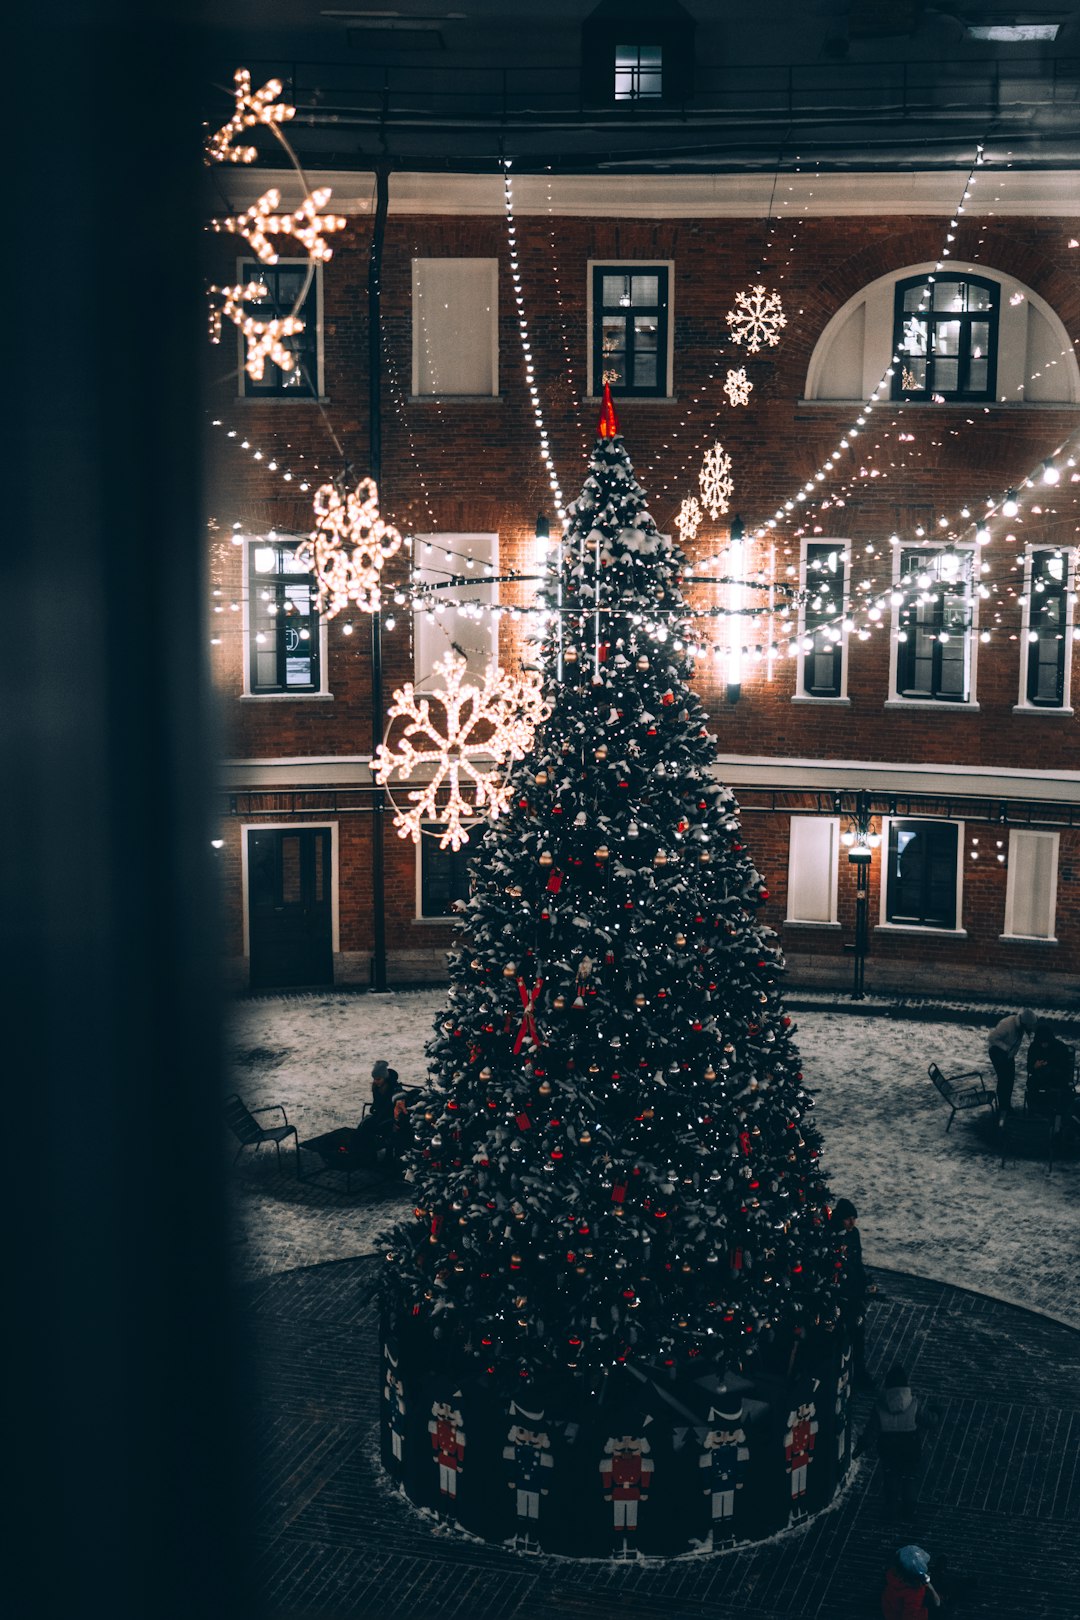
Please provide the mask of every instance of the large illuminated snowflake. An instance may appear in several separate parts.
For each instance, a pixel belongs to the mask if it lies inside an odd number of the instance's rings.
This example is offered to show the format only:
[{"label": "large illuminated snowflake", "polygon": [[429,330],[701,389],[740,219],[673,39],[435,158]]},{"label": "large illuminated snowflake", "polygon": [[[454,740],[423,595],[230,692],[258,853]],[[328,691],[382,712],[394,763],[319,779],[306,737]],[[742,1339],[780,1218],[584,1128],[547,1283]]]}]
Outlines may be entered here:
[{"label": "large illuminated snowflake", "polygon": [[717,442],[705,453],[699,475],[699,482],[705,506],[714,520],[720,515],[727,512],[733,490],[732,465],[730,457]]},{"label": "large illuminated snowflake", "polygon": [[255,146],[233,146],[233,137],[260,125],[271,128],[295,117],[295,107],[277,101],[283,88],[281,80],[271,79],[257,91],[252,91],[250,75],[246,69],[240,68],[234,72],[235,109],[228,123],[208,138],[205,144],[207,162],[253,163],[258,155]]},{"label": "large illuminated snowflake", "polygon": [[727,370],[724,391],[732,406],[746,405],[753,388],[744,368]]},{"label": "large illuminated snowflake", "polygon": [[[440,848],[458,849],[469,840],[466,823],[484,812],[494,820],[508,809],[513,786],[498,770],[510,760],[522,760],[531,748],[536,727],[550,710],[535,673],[520,679],[489,665],[482,687],[464,682],[468,664],[458,653],[450,653],[434,664],[434,673],[444,678],[445,689],[419,695],[411,682],[395,692],[388,712],[391,723],[400,717],[407,721],[402,739],[394,751],[382,742],[373,757],[373,773],[382,787],[396,774],[400,780],[410,779],[418,768],[431,768],[431,776],[407,793],[412,809],[395,808],[394,825],[400,837],[419,842],[424,823],[441,825]],[[467,800],[462,789],[472,792]]]},{"label": "large illuminated snowflake", "polygon": [[335,484],[322,485],[314,494],[315,529],[297,548],[297,560],[314,574],[318,587],[318,609],[326,617],[330,619],[351,602],[364,611],[377,612],[381,604],[380,576],[384,563],[397,553],[403,543],[401,533],[383,520],[379,511],[377,486],[371,478],[362,480],[354,491],[342,490]]},{"label": "large illuminated snowflake", "polygon": [[731,331],[732,340],[737,344],[745,343],[749,353],[757,353],[763,345],[776,346],[779,341],[779,332],[787,323],[778,293],[768,292],[764,285],[758,283],[747,292],[743,291],[736,295],[736,308],[727,312],[726,319]]},{"label": "large illuminated snowflake", "polygon": [[251,207],[241,214],[211,219],[209,225],[214,232],[240,235],[264,263],[277,264],[279,256],[269,237],[276,235],[289,235],[303,246],[312,262],[327,262],[332,256],[332,251],[324,236],[344,229],[347,222],[343,216],[319,213],[331,196],[330,187],[320,187],[307,194],[298,208],[291,214],[280,214],[281,192],[276,188],[270,188]]},{"label": "large illuminated snowflake", "polygon": [[695,539],[704,515],[696,496],[691,495],[684,498],[678,514],[675,519],[675,524],[680,533],[680,540],[684,544]]},{"label": "large illuminated snowflake", "polygon": [[220,344],[223,316],[229,319],[243,335],[246,345],[245,369],[252,380],[262,380],[267,357],[283,371],[293,370],[295,355],[283,340],[304,331],[305,322],[294,313],[262,321],[245,310],[243,303],[267,298],[267,287],[256,280],[247,283],[228,286],[211,286],[208,290],[210,296],[221,298],[221,305],[210,304],[210,341],[215,344]]}]

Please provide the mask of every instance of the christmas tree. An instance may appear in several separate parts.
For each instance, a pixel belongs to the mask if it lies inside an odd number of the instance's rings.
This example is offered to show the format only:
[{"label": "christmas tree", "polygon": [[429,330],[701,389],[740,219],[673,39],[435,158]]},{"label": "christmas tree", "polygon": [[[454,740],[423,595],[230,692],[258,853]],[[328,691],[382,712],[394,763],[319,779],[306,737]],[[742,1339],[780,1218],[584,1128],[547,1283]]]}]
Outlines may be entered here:
[{"label": "christmas tree", "polygon": [[508,1380],[574,1376],[593,1390],[622,1362],[683,1369],[745,1365],[767,1344],[782,1354],[812,1326],[836,1322],[835,1267],[816,1129],[778,984],[783,963],[773,935],[754,920],[767,891],[743,843],[734,798],[713,776],[714,743],[690,683],[692,621],[681,589],[687,561],[647,512],[608,397],[588,477],[563,540],[541,659],[552,710],[515,777],[510,812],[486,829],[474,858],[460,949],[452,956],[450,997],[428,1048],[434,1082],[415,1112],[415,1215],[393,1233],[385,1279],[393,1313],[429,1327],[450,1361]]}]

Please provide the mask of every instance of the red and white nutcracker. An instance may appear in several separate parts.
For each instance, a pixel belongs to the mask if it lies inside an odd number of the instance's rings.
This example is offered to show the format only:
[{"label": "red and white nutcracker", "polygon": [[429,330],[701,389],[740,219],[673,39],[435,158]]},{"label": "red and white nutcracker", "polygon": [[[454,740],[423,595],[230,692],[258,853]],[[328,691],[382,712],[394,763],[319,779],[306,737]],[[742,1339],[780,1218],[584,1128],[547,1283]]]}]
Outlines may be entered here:
[{"label": "red and white nutcracker", "polygon": [[466,1439],[461,1411],[448,1401],[435,1400],[432,1406],[432,1416],[427,1426],[439,1471],[440,1494],[451,1499],[456,1498],[458,1476],[462,1473]]},{"label": "red and white nutcracker", "polygon": [[818,1427],[815,1415],[816,1408],[812,1401],[805,1401],[789,1413],[787,1432],[785,1436],[785,1450],[791,1481],[791,1494],[793,1502],[798,1500],[806,1493],[808,1469],[813,1455]]},{"label": "red and white nutcracker", "polygon": [[388,1404],[388,1424],[390,1435],[392,1455],[400,1463],[403,1459],[403,1445],[405,1429],[406,1407],[404,1384],[400,1371],[398,1357],[388,1344],[384,1348],[386,1368],[383,1395]]},{"label": "red and white nutcracker", "polygon": [[613,1522],[615,1530],[633,1530],[637,1528],[639,1503],[647,1500],[654,1465],[649,1455],[650,1447],[645,1436],[626,1434],[610,1437],[605,1445],[605,1453],[599,1465],[606,1500],[613,1503]]}]

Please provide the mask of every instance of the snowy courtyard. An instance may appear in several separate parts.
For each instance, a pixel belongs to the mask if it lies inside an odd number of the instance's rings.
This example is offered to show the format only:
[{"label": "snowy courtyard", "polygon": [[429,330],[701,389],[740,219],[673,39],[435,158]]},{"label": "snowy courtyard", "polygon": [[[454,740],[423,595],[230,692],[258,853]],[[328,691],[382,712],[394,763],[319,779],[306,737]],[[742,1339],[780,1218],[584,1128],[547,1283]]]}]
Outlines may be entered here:
[{"label": "snowy courtyard", "polygon": [[[979,1067],[993,1082],[984,1044],[989,1023],[928,1022],[816,1010],[798,1013],[798,1040],[825,1145],[826,1172],[834,1194],[856,1202],[867,1262],[991,1295],[1080,1327],[1080,1299],[1075,1268],[1080,1163],[1060,1162],[1049,1175],[1044,1158],[1015,1158],[1005,1164],[973,1113],[959,1114],[947,1136],[948,1110],[927,1077],[927,1063],[936,1060],[947,1073]],[[445,992],[435,989],[376,996],[341,993],[287,995],[237,1002],[230,1014],[232,1085],[251,1108],[282,1103],[302,1142],[336,1126],[354,1124],[369,1093],[371,1063],[383,1056],[397,1069],[403,1084],[421,1084],[427,1075],[424,1047]],[[271,1149],[244,1153],[234,1178],[237,1197],[236,1266],[244,1278],[373,1253],[378,1233],[409,1204],[408,1188],[357,1175],[347,1193],[343,1176],[296,1183],[290,1149],[279,1176]],[[305,1176],[320,1174],[319,1159],[303,1154]]]}]

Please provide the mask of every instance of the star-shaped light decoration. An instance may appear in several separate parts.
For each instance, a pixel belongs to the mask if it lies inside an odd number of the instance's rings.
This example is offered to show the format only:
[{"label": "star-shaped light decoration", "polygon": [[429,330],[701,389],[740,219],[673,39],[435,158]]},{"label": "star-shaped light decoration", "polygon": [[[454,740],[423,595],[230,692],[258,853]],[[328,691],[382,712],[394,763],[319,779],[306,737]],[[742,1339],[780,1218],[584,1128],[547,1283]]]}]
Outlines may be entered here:
[{"label": "star-shaped light decoration", "polygon": [[290,235],[304,247],[313,262],[327,262],[333,255],[324,235],[345,229],[345,217],[319,213],[331,196],[330,187],[320,187],[306,195],[299,207],[291,214],[278,213],[282,194],[275,188],[270,188],[245,213],[210,220],[209,226],[214,232],[236,234],[246,240],[262,262],[275,265],[280,257],[268,237],[276,235]]},{"label": "star-shaped light decoration", "polygon": [[714,521],[720,515],[727,512],[733,490],[732,465],[730,457],[717,441],[705,454],[699,476],[699,482],[704,503]]},{"label": "star-shaped light decoration", "polygon": [[694,540],[703,520],[704,514],[696,496],[691,495],[684,498],[678,514],[675,519],[675,524],[680,533],[680,540],[683,545]]},{"label": "star-shaped light decoration", "polygon": [[[384,741],[373,756],[373,772],[380,785],[386,786],[394,775],[404,782],[418,769],[432,771],[425,782],[409,789],[410,810],[395,808],[394,825],[400,837],[419,842],[424,822],[441,826],[440,848],[459,849],[469,838],[467,823],[483,813],[493,820],[507,810],[513,789],[509,780],[498,772],[508,761],[522,760],[531,748],[536,727],[550,710],[536,672],[517,678],[490,664],[481,687],[466,682],[467,662],[454,651],[435,663],[433,672],[444,680],[444,689],[418,695],[412,682],[395,692],[388,713],[391,722],[402,717],[407,721],[402,739],[394,751]],[[463,790],[472,790],[468,800]]]},{"label": "star-shaped light decoration", "polygon": [[733,407],[747,404],[754,386],[747,376],[745,368],[728,369],[723,387],[730,403]]},{"label": "star-shaped light decoration", "polygon": [[315,528],[296,550],[297,560],[314,574],[318,587],[318,611],[330,619],[351,602],[360,610],[375,613],[381,606],[380,576],[384,565],[404,544],[400,532],[382,519],[379,511],[377,486],[369,477],[361,481],[354,490],[343,489],[333,483],[320,486],[314,497]]},{"label": "star-shaped light decoration", "polygon": [[267,357],[283,371],[291,371],[295,363],[294,354],[282,340],[304,331],[305,321],[294,314],[261,321],[244,309],[244,303],[265,298],[269,294],[266,286],[256,280],[247,283],[224,286],[211,286],[208,290],[211,297],[220,297],[221,305],[210,305],[210,341],[216,344],[221,342],[222,316],[227,318],[239,329],[246,341],[245,370],[254,381],[262,380]]},{"label": "star-shaped light decoration", "polygon": [[284,87],[279,79],[271,79],[257,91],[252,92],[250,75],[247,69],[239,68],[234,73],[235,110],[229,121],[206,140],[205,149],[207,162],[253,163],[258,155],[255,146],[233,146],[233,139],[245,130],[259,126],[272,127],[293,119],[296,107],[278,101]]},{"label": "star-shaped light decoration", "polygon": [[787,323],[778,293],[768,291],[763,284],[757,284],[748,291],[740,291],[736,296],[734,309],[727,312],[726,318],[734,344],[745,344],[749,353],[757,353],[763,345],[776,346],[779,342],[779,332]]}]

